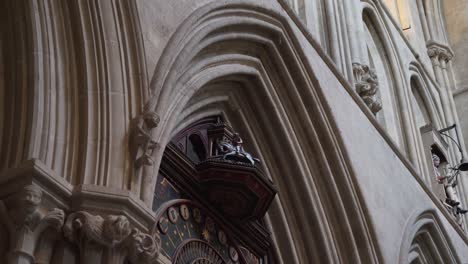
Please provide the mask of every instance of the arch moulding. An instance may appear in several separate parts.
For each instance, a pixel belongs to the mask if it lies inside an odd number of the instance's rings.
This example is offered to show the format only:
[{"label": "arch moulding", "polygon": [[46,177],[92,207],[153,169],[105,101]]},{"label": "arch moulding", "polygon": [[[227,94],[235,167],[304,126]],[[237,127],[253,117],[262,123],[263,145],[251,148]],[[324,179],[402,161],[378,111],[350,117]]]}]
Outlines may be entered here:
[{"label": "arch moulding", "polygon": [[330,106],[325,104],[324,96],[296,35],[293,24],[278,5],[278,11],[263,8],[252,1],[235,1],[228,3],[211,3],[193,12],[180,26],[167,45],[155,71],[151,86],[152,95],[144,111],[156,114],[161,122],[150,133],[159,146],[152,154],[154,165],[142,167],[140,196],[146,203],[150,204],[156,180],[155,176],[163,154],[164,148],[176,131],[191,120],[215,113],[222,113],[247,135],[255,152],[261,157],[268,170],[268,174],[278,186],[279,194],[270,211],[268,219],[272,228],[278,256],[285,263],[377,263],[381,259],[359,190],[329,111]]}]

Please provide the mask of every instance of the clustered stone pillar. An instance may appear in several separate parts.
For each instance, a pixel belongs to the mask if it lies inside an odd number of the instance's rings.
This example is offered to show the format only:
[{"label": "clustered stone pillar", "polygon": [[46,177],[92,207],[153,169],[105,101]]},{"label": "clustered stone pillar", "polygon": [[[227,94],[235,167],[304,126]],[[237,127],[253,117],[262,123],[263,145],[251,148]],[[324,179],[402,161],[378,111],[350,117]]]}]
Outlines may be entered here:
[{"label": "clustered stone pillar", "polygon": [[[451,106],[450,97],[451,96],[447,74],[447,64],[453,57],[453,53],[449,47],[444,45],[432,42],[428,46],[428,54],[431,60],[433,67],[436,79],[439,85],[439,89],[441,102],[444,112],[445,125],[448,126],[454,124],[454,113]],[[456,160],[457,154],[452,147],[451,155]]]},{"label": "clustered stone pillar", "polygon": [[[439,85],[439,89],[441,102],[444,112],[445,125],[448,126],[458,123],[458,118],[453,99],[452,90],[448,74],[448,65],[453,58],[454,54],[450,47],[433,41],[430,41],[427,46],[428,50],[428,54],[432,63],[436,80]],[[453,142],[449,142],[450,146],[450,151],[449,153],[453,162],[458,163],[462,157],[462,153],[459,153],[459,149]],[[458,202],[459,198],[456,193],[456,188],[450,182],[446,188],[447,194],[450,199]],[[456,138],[456,131],[448,131],[448,132],[452,138]],[[458,142],[461,146],[465,145],[463,141]],[[462,220],[460,216],[459,219],[460,225]],[[466,152],[462,147],[461,151]],[[458,125],[455,129],[459,129]],[[457,132],[461,134],[461,131]],[[465,201],[461,201],[465,204]]]},{"label": "clustered stone pillar", "polygon": [[50,263],[50,258],[52,254],[52,246],[55,241],[60,238],[60,231],[64,222],[65,214],[63,210],[55,208],[47,210],[41,207],[42,197],[42,190],[38,187],[33,185],[29,185],[24,187],[22,191],[3,201],[0,201],[0,209],[1,219],[8,232],[9,243],[7,252],[6,261],[11,264],[46,263]]},{"label": "clustered stone pillar", "polygon": [[158,234],[149,234],[132,227],[126,216],[122,215],[108,215],[102,216],[84,211],[78,211],[67,214],[61,209],[56,208],[48,209],[42,198],[43,192],[39,186],[33,185],[28,185],[19,193],[0,201],[0,219],[3,225],[7,227],[7,234],[3,235],[8,238],[5,260],[0,258],[0,263],[19,264],[29,264],[36,263],[40,264],[79,263],[111,263],[122,264],[127,260],[133,263],[157,263],[161,241]]}]

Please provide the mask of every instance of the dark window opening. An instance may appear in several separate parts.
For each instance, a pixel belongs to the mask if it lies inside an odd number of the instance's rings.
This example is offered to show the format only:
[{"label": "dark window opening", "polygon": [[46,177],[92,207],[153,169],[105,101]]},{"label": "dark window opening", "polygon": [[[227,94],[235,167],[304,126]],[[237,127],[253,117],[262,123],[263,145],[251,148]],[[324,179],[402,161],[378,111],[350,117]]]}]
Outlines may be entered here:
[{"label": "dark window opening", "polygon": [[200,136],[196,134],[193,134],[189,136],[187,144],[187,155],[193,162],[198,163],[206,159],[206,152],[205,147],[202,140]]}]

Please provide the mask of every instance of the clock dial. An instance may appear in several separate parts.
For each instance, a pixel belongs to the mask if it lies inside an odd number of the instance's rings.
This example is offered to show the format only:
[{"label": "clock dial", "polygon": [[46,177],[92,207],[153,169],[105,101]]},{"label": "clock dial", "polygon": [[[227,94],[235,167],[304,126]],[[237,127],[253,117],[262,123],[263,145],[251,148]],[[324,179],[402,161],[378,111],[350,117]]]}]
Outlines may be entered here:
[{"label": "clock dial", "polygon": [[189,200],[178,199],[163,204],[157,214],[159,218],[156,230],[160,235],[162,243],[160,252],[173,261],[173,263],[193,264],[198,263],[239,263],[239,257],[237,247],[231,241],[228,235],[220,226],[201,206],[194,203]]},{"label": "clock dial", "polygon": [[193,239],[195,240],[188,240],[181,245],[177,251],[173,260],[173,264],[223,264],[227,263],[217,251],[216,249],[209,244],[204,241]]}]

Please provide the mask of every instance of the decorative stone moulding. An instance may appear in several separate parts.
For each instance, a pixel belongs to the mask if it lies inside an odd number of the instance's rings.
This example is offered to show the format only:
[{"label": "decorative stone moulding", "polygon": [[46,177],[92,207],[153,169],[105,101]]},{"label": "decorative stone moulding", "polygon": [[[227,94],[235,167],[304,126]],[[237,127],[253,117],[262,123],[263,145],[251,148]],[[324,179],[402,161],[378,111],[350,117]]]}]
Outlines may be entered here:
[{"label": "decorative stone moulding", "polygon": [[434,66],[440,65],[440,62],[444,62],[446,63],[450,61],[453,58],[454,54],[452,50],[449,46],[433,41],[429,41],[427,44],[427,52],[430,59]]},{"label": "decorative stone moulding", "polygon": [[125,245],[129,253],[129,257],[132,263],[150,263],[148,264],[157,263],[158,258],[161,245],[161,241],[160,236],[156,234],[152,235],[142,232],[134,228],[131,232],[130,236],[126,238]]},{"label": "decorative stone moulding", "polygon": [[70,214],[67,218],[64,228],[64,236],[73,242],[78,242],[78,244],[88,241],[92,241],[102,246],[113,247],[123,241],[126,237],[130,235],[130,225],[126,217],[122,216],[117,216],[111,215],[104,218],[98,215],[93,215],[87,212],[81,211]]},{"label": "decorative stone moulding", "polygon": [[[59,239],[62,227],[64,222],[65,214],[63,210],[55,208],[49,210],[43,207],[43,192],[41,188],[35,185],[26,185],[19,193],[0,201],[0,221],[7,231],[9,239],[7,241],[9,242],[7,256],[9,263],[27,263],[25,261],[30,261],[36,263],[42,263],[43,258],[50,249],[49,245],[54,243],[55,240]],[[4,260],[4,256],[0,256],[0,262]]]},{"label": "decorative stone moulding", "polygon": [[382,108],[381,102],[378,96],[378,89],[379,89],[377,76],[374,71],[369,66],[358,63],[353,63],[353,71],[355,82],[355,90],[375,116]]},{"label": "decorative stone moulding", "polygon": [[32,185],[28,185],[23,189],[15,200],[11,205],[9,212],[14,225],[18,228],[25,228],[30,232],[34,232],[38,226],[43,225],[50,226],[57,230],[59,230],[63,224],[64,218],[64,213],[62,209],[54,208],[46,213],[45,214],[41,212],[40,207],[42,200],[42,190],[38,186]]},{"label": "decorative stone moulding", "polygon": [[134,122],[134,126],[132,130],[131,139],[131,148],[134,158],[136,168],[139,168],[143,166],[151,166],[154,162],[152,158],[152,154],[154,150],[159,145],[153,139],[151,134],[154,128],[156,128],[159,123],[160,119],[158,115],[155,112],[149,111],[142,114],[136,118]]},{"label": "decorative stone moulding", "polygon": [[103,217],[82,211],[72,213],[68,216],[63,229],[65,237],[71,242],[78,244],[82,251],[87,251],[89,245],[97,245],[106,248],[119,248],[134,263],[139,263],[150,264],[157,263],[161,242],[158,234],[151,235],[143,232],[135,228],[132,229],[126,216],[120,215],[110,215]]}]

